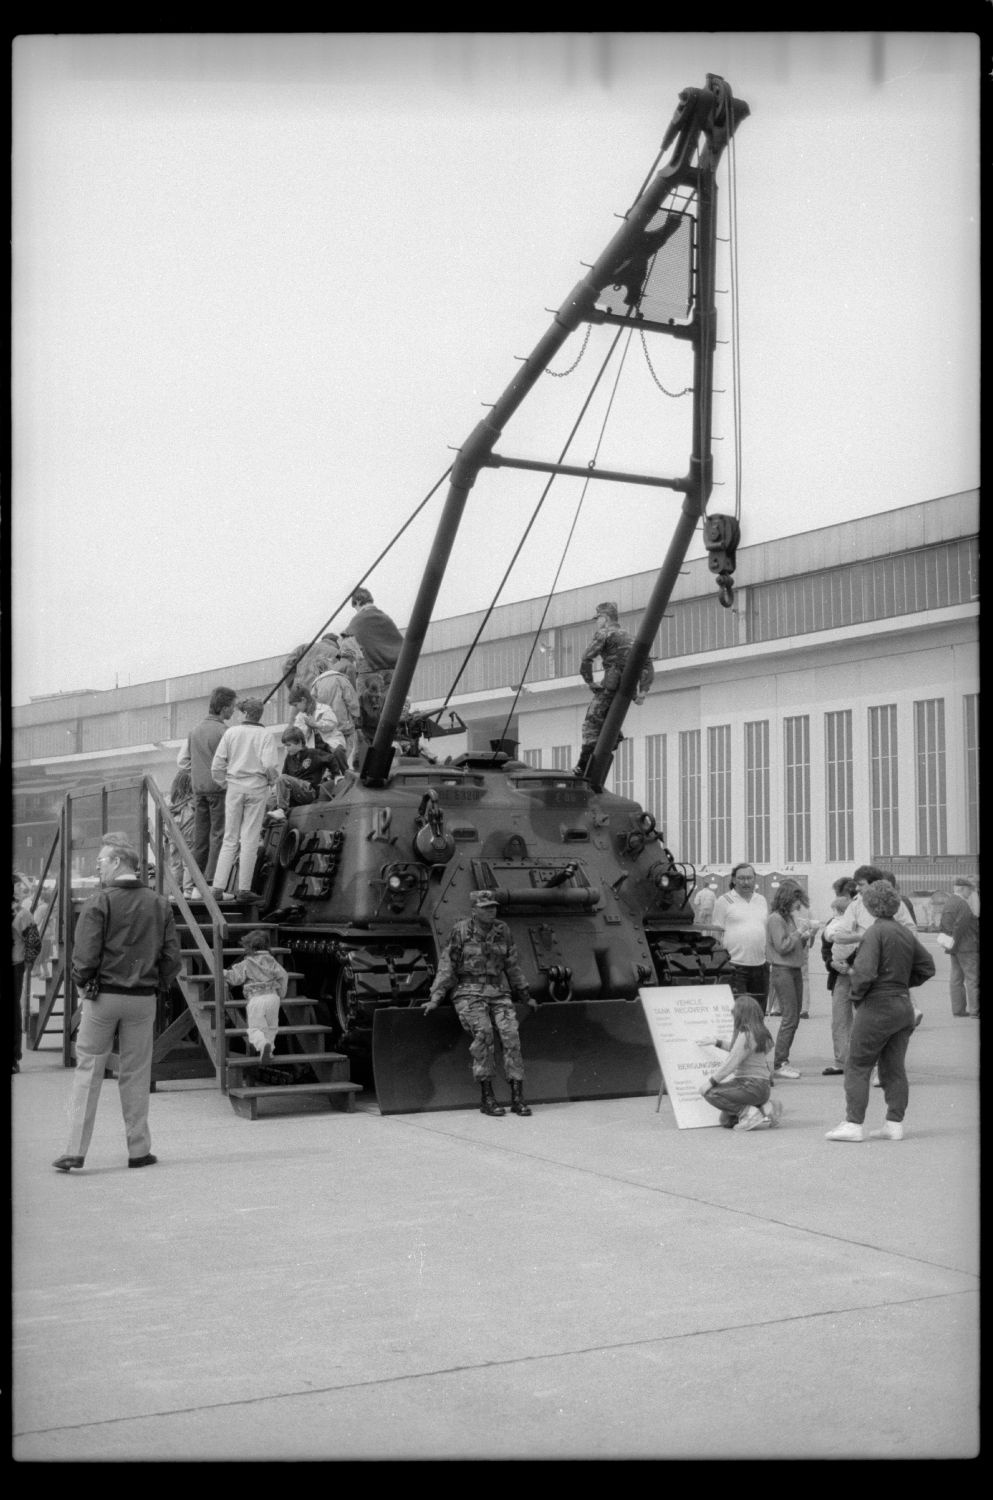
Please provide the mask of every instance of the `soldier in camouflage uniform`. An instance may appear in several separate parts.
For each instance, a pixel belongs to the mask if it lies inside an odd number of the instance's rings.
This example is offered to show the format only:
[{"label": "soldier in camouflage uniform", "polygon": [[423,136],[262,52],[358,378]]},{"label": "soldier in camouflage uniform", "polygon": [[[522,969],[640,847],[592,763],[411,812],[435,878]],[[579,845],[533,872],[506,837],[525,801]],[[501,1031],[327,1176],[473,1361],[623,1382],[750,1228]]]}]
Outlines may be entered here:
[{"label": "soldier in camouflage uniform", "polygon": [[[631,635],[620,627],[616,602],[602,602],[596,608],[597,630],[584,653],[580,665],[580,674],[594,695],[582,727],[582,749],[574,774],[584,775],[608,710],[618,689],[625,664],[633,643]],[[654,678],[654,667],[649,659],[640,674],[637,694],[633,701],[640,706]],[[602,662],[603,676],[600,684],[594,684],[593,665],[598,656]]]},{"label": "soldier in camouflage uniform", "polygon": [[504,1069],[511,1086],[511,1110],[520,1116],[532,1115],[523,1098],[524,1069],[513,998],[536,1008],[536,1002],[530,995],[508,924],[496,919],[497,899],[491,890],[476,890],[471,893],[472,916],[456,920],[441,956],[425,1012],[435,1009],[450,990],[454,990],[453,1003],[462,1027],[470,1034],[473,1077],[481,1084],[481,1113],[502,1117],[506,1112],[495,1100],[492,1083],[495,1072],[494,1029],[502,1042]]}]

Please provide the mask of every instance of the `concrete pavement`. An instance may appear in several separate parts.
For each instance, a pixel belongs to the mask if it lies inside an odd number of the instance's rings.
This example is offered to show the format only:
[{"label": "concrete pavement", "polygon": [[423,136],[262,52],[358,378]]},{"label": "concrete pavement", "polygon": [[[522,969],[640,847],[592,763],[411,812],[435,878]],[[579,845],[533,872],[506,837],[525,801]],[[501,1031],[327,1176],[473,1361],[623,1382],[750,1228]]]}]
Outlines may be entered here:
[{"label": "concrete pavement", "polygon": [[[488,1119],[473,1111],[383,1117],[364,1097],[352,1116],[314,1106],[248,1123],[203,1082],[168,1085],[152,1099],[153,1169],[128,1172],[115,1083],[107,1083],[85,1172],[62,1176],[49,1166],[62,1147],[68,1076],[57,1053],[31,1053],[12,1082],[14,1142],[14,1458],[21,1461],[149,1460],[901,1458],[970,1457],[978,1451],[978,1022],[950,1017],[946,958],[937,949],[938,976],[916,994],[926,1014],[908,1053],[911,1095],[904,1142],[827,1143],[823,1133],[844,1117],[841,1079],[820,1076],[830,1057],[827,997],[815,958],[811,1020],[801,1022],[792,1058],[804,1077],[778,1086],[787,1114],[775,1132],[677,1131],[668,1100],[637,1099],[539,1106],[531,1119]],[[881,1091],[873,1090],[868,1126],[883,1120]]]}]

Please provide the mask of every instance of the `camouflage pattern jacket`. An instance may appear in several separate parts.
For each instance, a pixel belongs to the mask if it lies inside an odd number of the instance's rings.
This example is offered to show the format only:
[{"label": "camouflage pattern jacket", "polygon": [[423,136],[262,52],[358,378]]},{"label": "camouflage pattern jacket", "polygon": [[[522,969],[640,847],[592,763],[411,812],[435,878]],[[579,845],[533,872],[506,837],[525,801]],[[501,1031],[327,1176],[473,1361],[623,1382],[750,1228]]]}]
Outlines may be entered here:
[{"label": "camouflage pattern jacket", "polygon": [[[593,664],[598,657],[602,660],[603,670],[602,690],[615,692],[620,683],[622,672],[634,640],[629,633],[618,626],[611,625],[606,629],[595,634],[586,649],[580,663],[580,675],[588,685],[593,686]],[[654,667],[649,659],[645,665],[639,677],[638,694],[644,694],[654,681]]]},{"label": "camouflage pattern jacket", "polygon": [[447,943],[440,956],[437,972],[431,988],[431,998],[441,998],[453,990],[461,997],[473,996],[488,999],[507,999],[509,988],[515,998],[526,1002],[529,993],[526,979],[522,970],[513,937],[507,924],[497,919],[486,933],[471,916],[456,920]]}]

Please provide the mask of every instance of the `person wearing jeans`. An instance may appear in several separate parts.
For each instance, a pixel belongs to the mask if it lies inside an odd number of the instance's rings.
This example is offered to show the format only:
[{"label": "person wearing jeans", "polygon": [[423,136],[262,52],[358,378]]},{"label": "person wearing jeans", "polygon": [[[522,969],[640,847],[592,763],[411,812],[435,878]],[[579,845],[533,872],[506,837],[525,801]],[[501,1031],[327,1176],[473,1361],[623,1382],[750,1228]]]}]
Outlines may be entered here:
[{"label": "person wearing jeans", "polygon": [[212,776],[218,787],[226,787],[224,836],[215,872],[212,893],[217,900],[222,899],[237,855],[239,870],[237,895],[243,898],[251,895],[251,884],[266,810],[269,787],[277,778],[279,752],[273,734],[260,723],[264,705],[258,699],[244,699],[238,706],[244,721],[225,730],[212,760]]},{"label": "person wearing jeans", "polygon": [[770,990],[782,1016],[776,1039],[774,1058],[775,1073],[784,1078],[800,1078],[800,1073],[789,1064],[790,1049],[798,1026],[803,998],[803,964],[808,945],[806,936],[798,928],[796,918],[801,908],[807,905],[807,899],[800,887],[791,881],[783,881],[776,892],[767,922],[766,939],[766,954],[770,967]]}]

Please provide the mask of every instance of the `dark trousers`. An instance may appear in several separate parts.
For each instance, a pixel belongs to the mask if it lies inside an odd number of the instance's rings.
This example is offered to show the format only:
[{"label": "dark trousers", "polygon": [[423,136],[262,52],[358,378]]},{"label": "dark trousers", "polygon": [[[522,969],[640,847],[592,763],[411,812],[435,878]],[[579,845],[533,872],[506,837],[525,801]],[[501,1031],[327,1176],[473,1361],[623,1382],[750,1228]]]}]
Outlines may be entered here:
[{"label": "dark trousers", "polygon": [[756,1001],[765,1016],[769,984],[769,966],[764,963],[759,966],[732,964],[731,987],[735,995],[750,994]]},{"label": "dark trousers", "polygon": [[760,1108],[770,1098],[771,1088],[769,1081],[751,1078],[733,1078],[712,1085],[703,1098],[723,1115],[737,1116],[750,1106]]},{"label": "dark trousers", "polygon": [[774,964],[770,966],[771,992],[779,1002],[782,1017],[775,1043],[774,1065],[778,1067],[788,1062],[791,1045],[798,1026],[803,996],[803,971],[798,967]]},{"label": "dark trousers", "polygon": [[22,997],[24,985],[25,963],[13,963],[13,1044],[12,1061],[19,1063],[22,1057]]},{"label": "dark trousers", "polygon": [[886,1119],[898,1122],[903,1120],[908,1102],[909,1089],[905,1066],[906,1051],[914,1028],[914,1010],[908,992],[901,995],[886,995],[864,1001],[855,1007],[844,1077],[847,1121],[858,1124],[864,1123],[869,1097],[872,1068],[877,1065],[886,1104]]},{"label": "dark trousers", "polygon": [[212,791],[195,793],[194,798],[195,817],[193,835],[193,854],[208,883],[212,883],[223,838],[225,821],[225,789],[219,787]]}]

